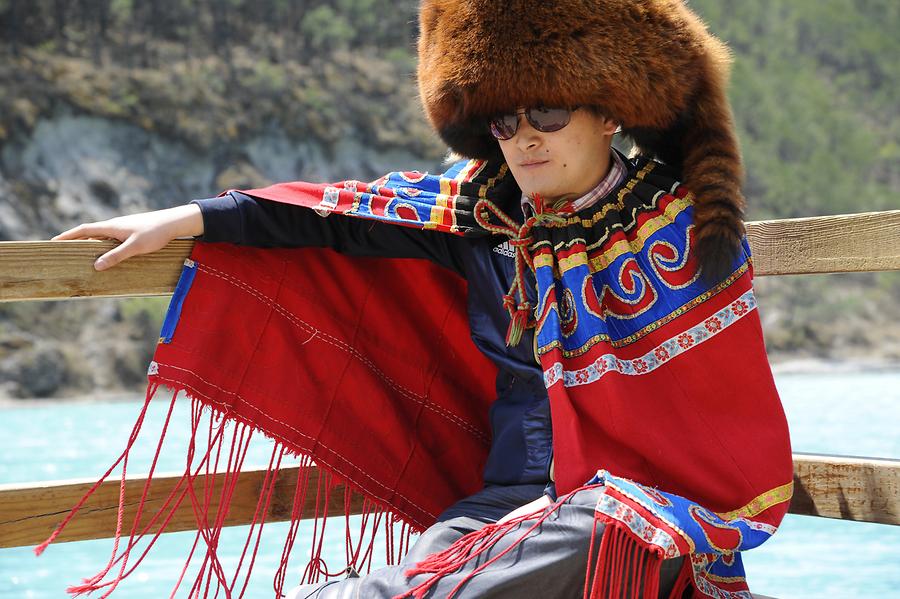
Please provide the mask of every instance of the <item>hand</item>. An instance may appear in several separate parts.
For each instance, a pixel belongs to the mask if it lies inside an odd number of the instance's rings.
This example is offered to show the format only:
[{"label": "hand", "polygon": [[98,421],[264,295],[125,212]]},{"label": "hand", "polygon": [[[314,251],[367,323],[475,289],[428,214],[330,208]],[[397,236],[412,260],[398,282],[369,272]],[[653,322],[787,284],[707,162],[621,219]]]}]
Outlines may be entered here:
[{"label": "hand", "polygon": [[552,501],[548,495],[543,495],[537,499],[510,512],[499,520],[496,524],[501,524],[518,517],[541,511],[552,505]]},{"label": "hand", "polygon": [[133,256],[154,252],[166,246],[169,242],[177,237],[199,236],[203,234],[203,222],[199,207],[195,203],[167,209],[118,217],[104,221],[82,224],[57,235],[51,240],[106,239],[116,239],[122,243],[98,258],[93,265],[97,271],[103,271]]}]

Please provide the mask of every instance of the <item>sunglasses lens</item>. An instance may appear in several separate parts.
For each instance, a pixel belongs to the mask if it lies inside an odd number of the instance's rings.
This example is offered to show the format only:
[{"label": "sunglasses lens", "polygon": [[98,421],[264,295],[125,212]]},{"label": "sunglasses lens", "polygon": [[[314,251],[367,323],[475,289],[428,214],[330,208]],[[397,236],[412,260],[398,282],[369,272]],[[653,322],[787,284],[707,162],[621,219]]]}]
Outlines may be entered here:
[{"label": "sunglasses lens", "polygon": [[568,124],[571,116],[571,111],[566,108],[553,108],[538,107],[527,110],[526,116],[530,124],[539,131],[544,132],[552,132],[560,130]]},{"label": "sunglasses lens", "polygon": [[503,140],[508,140],[514,136],[518,127],[518,116],[515,114],[507,114],[492,119],[490,125],[491,131],[495,138]]},{"label": "sunglasses lens", "polygon": [[[535,107],[526,110],[524,114],[532,127],[540,132],[553,132],[564,128],[570,121],[572,109],[564,108]],[[490,121],[490,128],[494,137],[501,140],[509,140],[516,134],[518,127],[518,114],[507,114],[496,117]]]}]

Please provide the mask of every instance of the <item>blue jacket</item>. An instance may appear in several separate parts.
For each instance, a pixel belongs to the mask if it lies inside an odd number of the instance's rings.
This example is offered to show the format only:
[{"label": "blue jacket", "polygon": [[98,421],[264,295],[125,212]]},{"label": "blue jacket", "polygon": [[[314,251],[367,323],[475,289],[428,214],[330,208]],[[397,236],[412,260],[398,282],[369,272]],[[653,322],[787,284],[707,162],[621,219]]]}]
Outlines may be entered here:
[{"label": "blue jacket", "polygon": [[[253,198],[239,192],[231,192],[221,197],[194,201],[201,209],[204,225],[203,241],[233,243],[258,247],[328,247],[347,255],[428,259],[463,276],[468,286],[468,318],[474,343],[498,368],[496,383],[497,398],[490,410],[492,441],[484,473],[486,487],[497,486],[547,484],[546,493],[555,498],[553,485],[549,484],[552,453],[552,438],[549,399],[543,383],[542,371],[533,355],[533,330],[528,330],[516,347],[506,347],[505,340],[509,317],[502,300],[514,277],[514,257],[504,238],[494,236],[473,238],[403,227],[335,214],[322,218],[310,209]],[[527,270],[526,288],[531,296],[529,300],[535,306],[534,274]],[[519,210],[518,219],[525,220]]]}]

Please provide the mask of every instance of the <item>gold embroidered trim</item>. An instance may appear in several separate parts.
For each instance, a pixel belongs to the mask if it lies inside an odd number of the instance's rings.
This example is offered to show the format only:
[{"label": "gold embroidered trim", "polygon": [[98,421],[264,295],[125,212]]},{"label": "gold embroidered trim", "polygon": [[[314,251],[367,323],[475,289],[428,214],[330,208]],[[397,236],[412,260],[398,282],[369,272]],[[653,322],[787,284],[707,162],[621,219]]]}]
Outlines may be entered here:
[{"label": "gold embroidered trim", "polygon": [[[624,240],[616,243],[608,250],[602,254],[591,259],[591,265],[595,268],[594,272],[605,267],[604,261],[613,262],[620,254],[612,255],[611,249],[620,248],[622,243],[626,244],[631,251],[636,252],[642,250],[649,237],[664,227],[672,224],[679,215],[693,204],[693,195],[689,193],[685,197],[675,199],[667,205],[663,213],[651,218],[640,227],[636,233],[633,241]],[[600,246],[603,242],[598,242],[587,246],[586,250],[590,252]],[[635,243],[640,244],[635,247]]]},{"label": "gold embroidered trim", "polygon": [[[636,253],[642,250],[649,237],[664,227],[672,223],[679,214],[692,205],[692,196],[689,194],[683,198],[675,200],[668,205],[663,213],[649,220],[637,231],[635,239],[631,241],[624,239],[617,241],[603,253],[592,258],[587,258],[587,252],[594,249],[595,245],[587,246],[584,251],[558,261],[560,270],[564,273],[571,269],[587,264],[592,274],[607,267],[618,258],[627,253]],[[551,254],[540,254],[534,258],[535,267],[550,266],[554,265],[555,255]],[[585,239],[577,238],[569,242],[581,242],[586,244]],[[547,243],[542,242],[532,246],[536,248]]]},{"label": "gold embroidered trim", "polygon": [[720,518],[727,521],[737,518],[750,518],[762,512],[771,507],[784,502],[790,500],[793,494],[793,481],[765,492],[761,494],[739,509],[724,513],[716,513]]},{"label": "gold embroidered trim", "polygon": [[711,581],[725,583],[737,583],[746,582],[746,577],[724,577],[706,572],[702,575],[706,578]]},{"label": "gold embroidered trim", "polygon": [[508,165],[505,163],[503,163],[497,173],[494,177],[489,178],[485,185],[480,189],[479,196],[482,199],[486,199],[487,195],[487,191],[495,186],[496,180],[504,178],[508,170]]}]

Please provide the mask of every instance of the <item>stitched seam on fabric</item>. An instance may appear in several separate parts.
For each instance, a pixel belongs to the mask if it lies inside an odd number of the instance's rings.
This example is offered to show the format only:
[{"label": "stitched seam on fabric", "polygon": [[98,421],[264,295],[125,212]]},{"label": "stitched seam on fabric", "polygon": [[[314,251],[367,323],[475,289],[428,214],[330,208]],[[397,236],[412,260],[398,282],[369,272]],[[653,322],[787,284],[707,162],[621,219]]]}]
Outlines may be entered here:
[{"label": "stitched seam on fabric", "polygon": [[[335,386],[324,415],[322,419],[322,424],[314,440],[315,445],[320,444],[319,438],[326,426],[332,411],[344,378],[350,366],[352,359],[352,354],[349,354],[340,374],[337,378],[337,382]],[[350,337],[354,341],[359,330],[366,303],[371,295],[373,286],[370,282],[367,289],[365,298],[362,305],[358,311],[353,333]]]},{"label": "stitched seam on fabric", "polygon": [[[307,435],[290,425],[266,414],[237,394],[226,390],[206,380],[193,371],[160,362],[162,366],[189,373],[207,385],[214,387],[254,410],[265,418],[278,423],[306,438],[314,440],[311,436]],[[429,512],[404,495],[384,485],[353,463],[320,441],[318,445],[359,472],[374,483],[401,498],[424,514],[432,518],[438,517]],[[160,375],[156,375],[158,380],[168,382],[186,390],[190,390],[194,395],[202,398],[209,404],[214,404],[222,407],[224,412],[227,413],[229,406],[222,402],[217,401],[199,391],[196,387],[182,381],[173,379]],[[356,482],[354,476],[346,473],[334,465],[326,462],[328,466],[347,479]],[[266,435],[287,445],[288,440],[281,435],[266,431]],[[422,522],[402,510],[392,506],[392,508],[423,527]],[[387,499],[369,491],[372,496],[387,503]]]},{"label": "stitched seam on fabric", "polygon": [[287,310],[251,286],[222,272],[205,265],[199,265],[202,269],[245,290],[265,304],[273,308],[294,324],[309,331],[317,337],[339,349],[347,352],[361,361],[383,380],[403,395],[416,402],[422,404],[467,430],[480,439],[487,440],[477,429],[454,414],[435,405],[426,398],[404,387],[389,377],[370,360],[364,356],[351,346],[327,333],[316,328]]},{"label": "stitched seam on fabric", "polygon": [[[299,435],[310,440],[315,441],[313,437],[302,432],[294,427],[263,412],[237,394],[227,391],[204,379],[192,371],[171,365],[163,364],[164,367],[180,370],[189,373],[199,380],[206,384],[219,389],[224,393],[232,396],[242,403],[251,408],[268,420],[278,423],[290,429]],[[191,390],[197,395],[202,396],[209,404],[216,404],[227,409],[229,405],[217,401],[199,391],[196,387],[182,381],[178,381],[160,375],[159,379],[175,383]],[[347,463],[352,466],[365,476],[390,492],[390,488],[380,483],[348,460],[323,443],[319,442],[319,446],[325,449]],[[267,432],[266,434],[287,444],[287,439],[275,433]],[[416,506],[416,504],[401,494],[396,494]]]},{"label": "stitched seam on fabric", "polygon": [[404,387],[389,377],[370,360],[344,342],[312,326],[284,308],[256,289],[233,277],[206,265],[199,264],[198,268],[243,289],[272,308],[297,326],[315,334],[316,337],[340,350],[347,352],[358,359],[383,380],[402,395],[415,402],[421,404],[444,417],[481,440],[488,441],[487,437],[479,432],[476,428],[451,412],[437,406],[426,398]]},{"label": "stitched seam on fabric", "polygon": [[[223,393],[231,396],[252,409],[265,418],[273,422],[275,422],[314,442],[318,441],[313,437],[304,433],[295,427],[264,412],[238,394],[224,389],[205,379],[194,371],[162,363],[163,366],[188,373],[205,384],[214,387]],[[391,488],[384,485],[369,475],[364,471],[323,443],[319,441],[318,444],[352,466],[365,476],[388,491],[393,491]],[[178,383],[190,388],[210,402],[227,407],[227,404],[213,400],[212,398],[201,393],[196,388],[185,383],[164,377],[160,375],[159,378],[163,380],[170,380]],[[397,495],[415,505],[413,502],[398,492]],[[280,440],[287,441],[285,438],[281,437]],[[273,438],[280,435],[272,434]]]},{"label": "stitched seam on fabric", "polygon": [[[419,446],[419,442],[416,442],[411,449],[402,467],[399,471],[396,481],[400,481],[409,465],[417,447]],[[445,338],[444,330],[451,313],[451,307],[448,307],[440,328],[441,333],[435,345],[441,346],[441,341]],[[426,394],[428,394],[440,368],[441,361],[436,359],[434,368],[426,389]],[[415,428],[412,430],[416,430],[421,416],[421,409],[415,420]]]},{"label": "stitched seam on fabric", "polygon": [[[272,317],[275,311],[273,304],[270,304],[266,320],[258,330],[257,338],[252,349],[249,353],[242,372],[238,378],[235,387],[238,391],[241,389],[247,376],[253,362],[254,357],[257,353],[267,328],[271,322]],[[277,289],[281,289],[283,285],[285,277],[284,263],[282,263],[282,268],[278,278]]]}]

